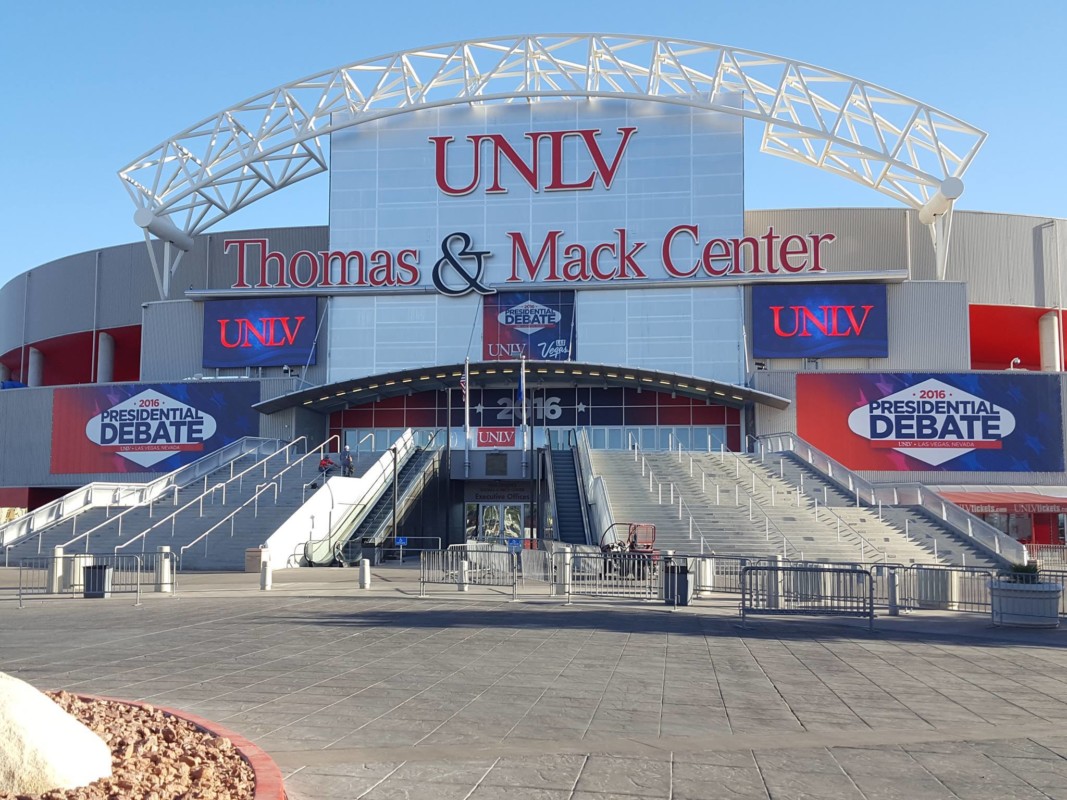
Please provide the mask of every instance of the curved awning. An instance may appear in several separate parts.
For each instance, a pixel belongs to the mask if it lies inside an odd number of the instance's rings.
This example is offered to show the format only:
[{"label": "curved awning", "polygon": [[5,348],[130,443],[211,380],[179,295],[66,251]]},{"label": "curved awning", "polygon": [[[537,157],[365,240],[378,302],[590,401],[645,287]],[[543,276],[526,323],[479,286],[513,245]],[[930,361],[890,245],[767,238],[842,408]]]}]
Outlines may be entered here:
[{"label": "curved awning", "polygon": [[[548,361],[526,361],[527,384],[638,388],[707,400],[714,403],[740,408],[752,402],[779,409],[786,409],[792,401],[780,396],[729,383],[658,371],[588,363]],[[413,369],[362,377],[295,391],[255,404],[254,408],[265,415],[293,407],[303,407],[323,414],[410,393],[458,388],[464,373],[464,363]],[[520,365],[516,361],[471,362],[469,369],[470,388],[495,388],[514,387],[518,385]]]}]

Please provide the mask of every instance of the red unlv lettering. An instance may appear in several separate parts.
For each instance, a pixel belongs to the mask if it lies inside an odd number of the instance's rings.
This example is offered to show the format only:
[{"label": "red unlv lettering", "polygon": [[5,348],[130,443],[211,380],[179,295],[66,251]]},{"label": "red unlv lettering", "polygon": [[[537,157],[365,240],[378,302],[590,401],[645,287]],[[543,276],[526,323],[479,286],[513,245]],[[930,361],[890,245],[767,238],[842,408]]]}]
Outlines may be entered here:
[{"label": "red unlv lettering", "polygon": [[[449,184],[447,160],[449,143],[455,140],[453,136],[440,136],[428,137],[435,147],[435,177],[437,185],[444,194],[451,196],[463,196],[476,190],[482,181],[482,142],[489,142],[491,181],[484,191],[488,194],[507,193],[507,189],[501,182],[501,166],[504,161],[510,164],[520,181],[534,191],[563,191],[586,190],[593,188],[598,178],[606,189],[611,187],[630,139],[636,131],[637,127],[619,127],[621,139],[610,164],[596,137],[602,132],[598,129],[528,132],[523,135],[530,142],[528,159],[524,158],[502,134],[474,134],[466,137],[473,149],[472,174],[465,186]],[[571,182],[564,179],[565,166],[564,145],[568,139],[573,140],[579,149],[583,148],[593,163],[593,170],[584,178]],[[541,141],[547,141],[548,164],[545,170]]]},{"label": "red unlv lettering", "polygon": [[496,427],[481,427],[477,429],[477,447],[514,447],[516,440],[516,433],[514,428]]},{"label": "red unlv lettering", "polygon": [[228,319],[218,319],[219,330],[219,341],[222,347],[229,349],[251,347],[276,347],[293,346],[306,317],[266,317],[253,320],[248,318]]},{"label": "red unlv lettering", "polygon": [[[804,306],[770,306],[773,316],[773,326],[776,335],[785,338],[796,337],[809,337],[813,335],[809,330],[809,325],[824,337],[836,337],[860,336],[870,313],[874,306],[870,305],[859,306],[862,310],[862,317],[857,321],[856,306],[827,305],[817,307],[816,311]],[[782,316],[792,319],[792,331],[785,331],[782,325]]]}]

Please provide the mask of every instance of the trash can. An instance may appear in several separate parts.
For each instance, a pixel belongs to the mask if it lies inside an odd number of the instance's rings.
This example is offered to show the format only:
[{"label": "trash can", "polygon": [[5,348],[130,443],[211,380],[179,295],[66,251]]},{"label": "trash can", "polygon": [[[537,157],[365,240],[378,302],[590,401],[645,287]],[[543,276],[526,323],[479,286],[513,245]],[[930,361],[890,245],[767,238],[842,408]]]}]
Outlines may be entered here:
[{"label": "trash can", "polygon": [[693,595],[693,582],[690,575],[689,559],[681,558],[668,560],[665,564],[664,577],[664,600],[666,605],[675,606],[690,606]]},{"label": "trash can", "polygon": [[112,566],[104,564],[95,564],[83,566],[83,597],[88,598],[107,598],[111,597],[112,581]]}]

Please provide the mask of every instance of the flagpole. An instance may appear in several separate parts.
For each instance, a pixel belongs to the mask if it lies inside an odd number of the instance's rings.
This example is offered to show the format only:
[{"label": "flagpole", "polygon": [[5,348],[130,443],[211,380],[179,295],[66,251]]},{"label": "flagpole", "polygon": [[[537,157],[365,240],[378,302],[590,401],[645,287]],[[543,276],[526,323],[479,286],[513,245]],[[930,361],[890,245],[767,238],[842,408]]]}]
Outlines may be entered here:
[{"label": "flagpole", "polygon": [[465,359],[463,382],[464,412],[464,477],[469,479],[470,473],[470,460],[469,443],[470,435],[469,426],[470,412],[469,397],[470,393],[469,378],[469,357]]},{"label": "flagpole", "polygon": [[528,462],[527,445],[527,425],[525,383],[525,356],[522,356],[520,363],[520,376],[519,381],[520,397],[520,401],[522,409],[522,414],[521,418],[522,422],[523,446],[523,474],[526,475]]}]

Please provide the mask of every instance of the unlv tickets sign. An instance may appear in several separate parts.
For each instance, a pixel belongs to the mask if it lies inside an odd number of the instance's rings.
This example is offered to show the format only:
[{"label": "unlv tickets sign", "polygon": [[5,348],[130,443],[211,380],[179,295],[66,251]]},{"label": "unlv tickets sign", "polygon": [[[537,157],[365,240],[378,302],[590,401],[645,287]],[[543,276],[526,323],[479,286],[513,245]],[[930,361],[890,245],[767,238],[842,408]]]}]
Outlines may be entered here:
[{"label": "unlv tickets sign", "polygon": [[1056,376],[1018,372],[1011,374],[797,374],[797,434],[854,470],[932,470],[1060,472],[1065,467],[1059,383]]},{"label": "unlv tickets sign", "polygon": [[668,285],[821,276],[834,233],[769,229],[744,236],[742,118],[733,115],[655,103],[605,98],[595,100],[427,109],[371,121],[333,133],[331,141],[331,209],[329,250],[282,252],[264,238],[225,239],[224,252],[233,262],[233,290],[313,290],[318,293],[425,288],[450,296],[491,294],[500,289],[596,287],[656,283]]},{"label": "unlv tickets sign", "polygon": [[258,432],[258,415],[250,406],[259,400],[259,384],[251,381],[165,384],[122,384],[105,387],[83,387],[55,390],[53,397],[53,424],[51,470],[55,474],[149,472],[166,472],[193,461],[244,436],[255,436]]},{"label": "unlv tickets sign", "polygon": [[314,296],[303,297],[263,298],[210,301],[204,303],[203,366],[209,368],[292,365],[301,367],[315,363],[317,301]]}]

